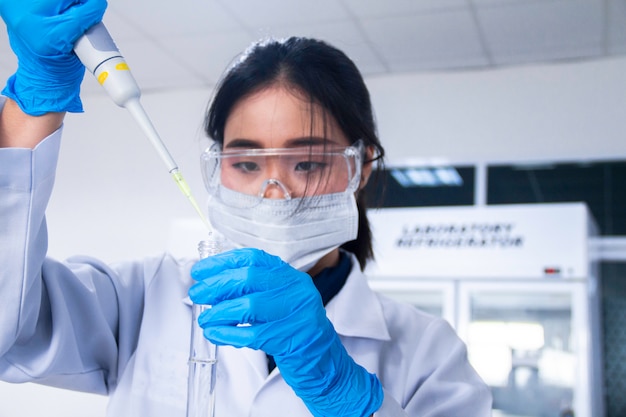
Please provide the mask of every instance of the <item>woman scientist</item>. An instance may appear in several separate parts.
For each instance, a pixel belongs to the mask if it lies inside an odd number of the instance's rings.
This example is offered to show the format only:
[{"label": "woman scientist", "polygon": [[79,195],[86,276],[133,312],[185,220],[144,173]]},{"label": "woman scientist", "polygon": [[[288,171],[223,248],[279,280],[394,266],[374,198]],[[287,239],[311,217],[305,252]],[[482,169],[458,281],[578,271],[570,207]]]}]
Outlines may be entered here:
[{"label": "woman scientist", "polygon": [[207,114],[206,131],[216,144],[203,155],[203,173],[211,197],[209,216],[215,227],[237,248],[189,265],[166,256],[111,265],[79,256],[62,263],[45,257],[47,242],[44,212],[53,184],[64,113],[82,111],[78,90],[85,70],[72,52],[72,45],[83,32],[102,18],[106,0],[0,0],[0,13],[7,26],[12,49],[19,59],[18,68],[2,92],[7,97],[0,115],[0,265],[0,295],[4,311],[0,318],[0,379],[12,382],[28,381],[110,395],[108,416],[184,416],[185,410],[190,308],[185,299],[214,306],[198,319],[206,337],[222,347],[217,372],[217,416],[489,416],[491,403],[489,391],[468,363],[465,347],[447,323],[370,291],[361,270],[372,255],[371,238],[361,194],[375,160],[384,154],[376,136],[369,95],[357,68],[344,54],[322,42],[299,38],[256,44],[225,74]]}]

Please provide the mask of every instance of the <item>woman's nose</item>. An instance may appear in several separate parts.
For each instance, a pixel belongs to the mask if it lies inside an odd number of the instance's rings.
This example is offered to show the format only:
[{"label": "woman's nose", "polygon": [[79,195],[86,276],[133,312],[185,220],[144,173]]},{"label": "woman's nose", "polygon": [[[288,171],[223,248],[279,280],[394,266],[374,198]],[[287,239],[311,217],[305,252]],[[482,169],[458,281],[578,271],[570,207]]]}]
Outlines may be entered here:
[{"label": "woman's nose", "polygon": [[273,199],[283,199],[287,200],[291,199],[290,193],[287,187],[280,180],[273,178],[271,178],[266,180],[262,183],[260,192],[259,193],[259,197]]}]

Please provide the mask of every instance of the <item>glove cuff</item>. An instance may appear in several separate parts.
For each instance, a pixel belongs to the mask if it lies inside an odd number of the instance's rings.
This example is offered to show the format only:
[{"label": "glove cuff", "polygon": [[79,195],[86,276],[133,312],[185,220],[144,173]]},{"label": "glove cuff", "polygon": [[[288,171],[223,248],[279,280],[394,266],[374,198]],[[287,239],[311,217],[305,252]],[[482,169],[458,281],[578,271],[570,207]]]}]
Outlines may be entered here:
[{"label": "glove cuff", "polygon": [[313,415],[317,417],[324,417],[329,415],[351,417],[368,417],[374,414],[381,406],[384,398],[384,394],[382,386],[377,376],[368,372],[368,371],[357,364],[353,363],[353,368],[347,373],[351,376],[345,375],[333,388],[332,401],[324,395],[321,396],[301,397]]},{"label": "glove cuff", "polygon": [[[276,358],[276,363],[286,381],[303,401],[311,413],[316,417],[338,416],[351,417],[369,417],[382,406],[384,395],[382,385],[376,375],[368,372],[365,368],[355,362],[349,355],[341,343],[337,335],[331,342],[332,347],[316,355],[306,364],[300,364],[297,371],[293,372],[289,362],[280,357]],[[295,373],[299,373],[301,377],[293,378]]]}]

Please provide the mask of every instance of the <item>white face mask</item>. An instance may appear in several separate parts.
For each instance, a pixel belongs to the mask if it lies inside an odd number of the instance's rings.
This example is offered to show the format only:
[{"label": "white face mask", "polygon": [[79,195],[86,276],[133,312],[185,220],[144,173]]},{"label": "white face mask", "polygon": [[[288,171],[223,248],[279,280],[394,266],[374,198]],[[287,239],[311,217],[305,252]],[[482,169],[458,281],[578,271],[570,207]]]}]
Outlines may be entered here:
[{"label": "white face mask", "polygon": [[298,270],[307,271],[312,267],[325,255],[346,242],[356,239],[358,230],[358,211],[353,191],[349,191],[302,198],[282,199],[272,199],[264,198],[252,207],[232,202],[251,198],[251,196],[219,186],[219,197],[210,199],[209,208],[209,217],[212,225],[237,247],[252,247],[261,249],[282,259]]}]

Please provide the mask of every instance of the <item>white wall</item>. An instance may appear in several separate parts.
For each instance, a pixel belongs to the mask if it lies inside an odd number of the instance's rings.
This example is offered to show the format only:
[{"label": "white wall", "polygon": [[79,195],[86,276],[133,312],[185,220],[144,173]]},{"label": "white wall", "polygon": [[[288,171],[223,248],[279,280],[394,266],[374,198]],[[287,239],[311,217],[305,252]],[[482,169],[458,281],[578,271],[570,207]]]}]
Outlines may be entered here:
[{"label": "white wall", "polygon": [[[413,74],[368,79],[383,141],[386,145],[390,162],[401,162],[413,158],[427,159],[440,158],[457,161],[626,158],[626,116],[626,58],[599,61],[524,67],[485,71]],[[84,97],[86,113],[67,117],[55,192],[49,205],[50,255],[61,258],[78,253],[90,254],[112,261],[156,253],[167,247],[170,223],[177,218],[194,217],[193,210],[169,176],[161,161],[125,111],[116,107],[105,96]],[[198,163],[203,111],[212,91],[175,91],[144,94],[144,104],[201,204],[205,199]],[[104,398],[27,385],[0,384],[0,417],[32,415],[63,416],[100,416],[104,414]]]},{"label": "white wall", "polygon": [[368,82],[374,100],[382,138],[387,145],[391,161],[399,161],[408,157],[445,158],[456,161],[517,160],[588,158],[625,158],[626,152],[624,106],[626,102],[626,58],[598,61],[512,68],[487,71],[422,74],[372,79]]}]

